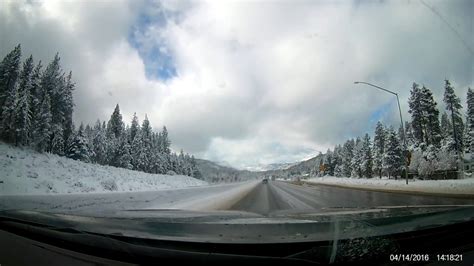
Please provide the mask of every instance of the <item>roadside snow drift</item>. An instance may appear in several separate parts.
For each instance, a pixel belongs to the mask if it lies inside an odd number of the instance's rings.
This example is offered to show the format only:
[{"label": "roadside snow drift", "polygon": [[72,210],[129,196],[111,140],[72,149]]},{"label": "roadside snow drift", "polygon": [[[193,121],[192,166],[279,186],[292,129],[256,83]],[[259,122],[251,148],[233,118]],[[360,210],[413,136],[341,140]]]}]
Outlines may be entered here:
[{"label": "roadside snow drift", "polygon": [[322,177],[311,178],[306,182],[318,184],[334,185],[344,187],[365,189],[392,192],[408,192],[434,194],[457,195],[470,195],[474,196],[474,178],[469,178],[454,180],[409,180],[409,184],[407,186],[404,179],[400,179],[396,180],[385,177],[381,179],[375,178],[368,179],[364,178],[359,179],[354,178],[326,176]]},{"label": "roadside snow drift", "polygon": [[208,183],[188,176],[151,174],[119,168],[86,163],[51,154],[37,152],[27,148],[19,148],[0,142],[0,195],[25,194],[74,193],[139,191],[149,191],[168,188],[177,188],[206,185]]}]

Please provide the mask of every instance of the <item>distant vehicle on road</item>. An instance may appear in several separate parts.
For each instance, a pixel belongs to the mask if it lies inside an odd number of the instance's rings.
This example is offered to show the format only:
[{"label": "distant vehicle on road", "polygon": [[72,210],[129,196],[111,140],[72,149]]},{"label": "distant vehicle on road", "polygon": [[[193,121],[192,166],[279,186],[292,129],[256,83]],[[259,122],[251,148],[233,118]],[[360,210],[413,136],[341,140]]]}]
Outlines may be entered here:
[{"label": "distant vehicle on road", "polygon": [[266,178],[265,177],[262,181],[263,184],[267,184],[268,183],[268,179]]}]

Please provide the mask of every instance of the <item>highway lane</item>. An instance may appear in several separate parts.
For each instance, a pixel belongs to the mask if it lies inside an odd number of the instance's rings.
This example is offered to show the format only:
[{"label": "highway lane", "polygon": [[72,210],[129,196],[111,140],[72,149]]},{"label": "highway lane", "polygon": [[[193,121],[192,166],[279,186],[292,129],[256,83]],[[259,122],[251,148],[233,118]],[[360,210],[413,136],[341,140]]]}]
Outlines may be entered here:
[{"label": "highway lane", "polygon": [[352,208],[357,207],[361,208],[383,206],[443,205],[474,204],[474,200],[440,197],[378,192],[316,185],[306,186],[297,185],[285,182],[273,181],[263,184],[260,180],[247,182],[216,185],[204,187],[195,187],[144,192],[74,194],[68,195],[32,195],[0,196],[0,210],[26,210],[95,215],[102,215],[129,210],[140,210],[155,211],[174,209],[196,211],[219,211],[242,212],[254,215],[270,217],[283,216],[287,214],[324,212],[331,208],[339,208],[343,207]]},{"label": "highway lane", "polygon": [[384,206],[403,206],[426,205],[457,205],[474,204],[474,199],[466,199],[420,195],[369,191],[317,185],[305,186],[297,185],[289,183],[276,181],[270,181],[266,184],[262,183],[258,185],[239,201],[228,209],[232,210],[243,211],[255,213],[268,216],[280,215],[286,213],[290,213],[319,212],[329,208],[360,208]]}]

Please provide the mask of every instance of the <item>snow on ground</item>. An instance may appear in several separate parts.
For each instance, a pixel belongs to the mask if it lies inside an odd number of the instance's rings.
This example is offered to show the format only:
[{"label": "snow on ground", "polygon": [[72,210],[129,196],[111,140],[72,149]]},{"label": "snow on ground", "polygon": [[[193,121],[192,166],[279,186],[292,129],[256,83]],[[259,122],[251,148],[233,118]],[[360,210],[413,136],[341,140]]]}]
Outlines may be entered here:
[{"label": "snow on ground", "polygon": [[0,195],[25,194],[78,193],[101,192],[149,191],[170,188],[177,188],[206,185],[209,183],[190,177],[177,175],[173,176],[153,174],[113,167],[86,163],[47,153],[39,153],[27,148],[19,148],[0,142]]},{"label": "snow on ground", "polygon": [[368,179],[364,178],[359,179],[355,178],[326,176],[324,177],[319,177],[311,178],[306,182],[319,184],[334,185],[352,188],[371,189],[375,190],[399,192],[408,192],[427,193],[453,195],[474,195],[474,178],[472,177],[456,180],[409,180],[409,184],[407,185],[405,179],[400,179],[396,180],[385,177],[381,179],[377,178]]}]

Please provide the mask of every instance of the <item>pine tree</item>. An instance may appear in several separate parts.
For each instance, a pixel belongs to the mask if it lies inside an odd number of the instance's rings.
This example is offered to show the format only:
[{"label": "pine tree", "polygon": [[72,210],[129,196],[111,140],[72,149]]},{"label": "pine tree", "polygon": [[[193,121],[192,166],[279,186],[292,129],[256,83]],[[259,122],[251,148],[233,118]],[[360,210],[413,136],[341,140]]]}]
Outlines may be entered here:
[{"label": "pine tree", "polygon": [[115,138],[119,138],[122,134],[124,130],[124,124],[122,119],[122,115],[120,113],[120,109],[118,104],[117,104],[113,112],[107,125],[107,134],[109,137],[112,136]]},{"label": "pine tree", "polygon": [[470,155],[474,154],[474,94],[470,87],[469,89],[468,87],[467,98],[467,123],[469,127],[469,129],[468,133],[470,137],[470,143],[468,143],[469,151],[472,154]]},{"label": "pine tree", "polygon": [[170,147],[171,143],[168,137],[168,132],[166,126],[164,126],[162,131],[161,133],[162,141],[161,139],[162,147],[161,152],[164,154],[169,155],[171,152]]},{"label": "pine tree", "polygon": [[64,86],[62,87],[61,94],[61,103],[60,107],[63,114],[62,124],[63,132],[63,138],[65,143],[70,137],[74,129],[73,121],[72,119],[74,106],[73,95],[75,84],[72,80],[72,72],[69,73],[64,82],[63,81]]},{"label": "pine tree", "polygon": [[130,131],[130,143],[132,143],[137,133],[140,129],[140,127],[138,119],[136,115],[136,113],[134,113],[131,124]]},{"label": "pine tree", "polygon": [[408,150],[413,150],[415,147],[415,143],[416,143],[413,131],[413,129],[410,122],[406,121],[405,122],[405,130],[407,146]]},{"label": "pine tree", "polygon": [[381,179],[382,175],[382,171],[383,169],[382,164],[384,153],[386,136],[385,135],[385,130],[383,124],[379,121],[376,126],[374,137],[373,146],[373,170]]},{"label": "pine tree", "polygon": [[448,137],[452,137],[452,124],[450,119],[447,113],[446,112],[442,112],[444,113],[441,115],[440,129],[441,127],[441,134],[443,138],[444,139],[446,139]]},{"label": "pine tree", "polygon": [[15,88],[15,87],[19,73],[20,64],[21,56],[21,47],[19,43],[11,52],[6,55],[0,64],[0,114],[2,118],[3,116],[1,114],[7,98]]},{"label": "pine tree", "polygon": [[132,157],[130,153],[130,145],[128,142],[127,138],[124,136],[122,136],[119,141],[120,141],[119,149],[116,151],[118,152],[117,156],[118,164],[117,166],[123,168],[129,169],[133,169],[132,162]]},{"label": "pine tree", "polygon": [[352,171],[351,176],[360,178],[363,177],[363,173],[362,164],[364,156],[363,144],[362,140],[358,137],[357,137],[353,151],[353,156],[351,161],[351,165]]},{"label": "pine tree", "polygon": [[31,125],[32,131],[38,127],[38,123],[39,117],[43,94],[44,94],[41,85],[42,65],[40,60],[34,69],[31,78],[30,100],[31,118]]},{"label": "pine tree", "polygon": [[446,106],[446,110],[448,110],[451,114],[451,121],[453,124],[453,137],[455,144],[455,150],[459,152],[463,150],[464,143],[463,142],[463,138],[464,126],[461,115],[460,111],[462,107],[460,100],[456,95],[452,86],[449,81],[450,80],[445,80],[445,85],[444,102]]},{"label": "pine tree", "polygon": [[385,144],[385,154],[383,160],[383,167],[385,172],[390,176],[395,176],[395,178],[400,174],[402,166],[402,152],[399,140],[395,132],[391,126],[386,133],[387,138]]},{"label": "pine tree", "polygon": [[440,147],[441,138],[441,132],[439,122],[439,112],[436,101],[434,100],[432,92],[427,87],[423,86],[421,90],[422,98],[422,104],[425,126],[425,143],[428,145],[433,145],[436,147]]},{"label": "pine tree", "polygon": [[75,134],[74,139],[70,146],[67,149],[67,157],[76,160],[80,160],[86,162],[90,162],[90,152],[88,148],[87,142],[84,131],[84,127],[82,123],[81,124],[78,130],[77,134]]},{"label": "pine tree", "polygon": [[131,152],[133,169],[141,171],[147,171],[148,166],[150,165],[150,161],[148,155],[147,147],[145,147],[145,143],[143,139],[143,137],[142,130],[138,130],[136,134],[132,143],[131,148]]},{"label": "pine tree", "polygon": [[53,116],[52,121],[53,124],[58,124],[62,126],[62,120],[64,116],[61,106],[62,103],[61,98],[62,97],[63,75],[60,64],[60,58],[58,52],[52,61],[48,65],[45,70],[42,76],[41,85],[43,90],[47,91],[50,98],[51,104],[51,111]]},{"label": "pine tree", "polygon": [[48,93],[44,90],[44,95],[42,96],[42,100],[40,105],[39,114],[37,118],[37,122],[35,127],[33,130],[33,143],[36,150],[43,152],[47,150],[49,144],[51,133],[51,129],[52,117],[51,112],[50,101]]},{"label": "pine tree", "polygon": [[19,95],[17,108],[16,109],[15,119],[16,129],[16,144],[24,145],[28,145],[30,141],[31,137],[30,131],[31,129],[31,114],[32,112],[30,104],[31,102],[31,93],[33,69],[33,58],[30,54],[30,57],[24,62],[23,67],[20,73],[19,78],[19,89],[18,95]]},{"label": "pine tree", "polygon": [[334,149],[334,167],[333,172],[334,176],[341,177],[343,176],[343,147],[340,145],[336,145]]},{"label": "pine tree", "polygon": [[6,94],[4,105],[2,109],[1,124],[0,132],[3,139],[8,142],[12,143],[16,143],[16,131],[17,127],[16,120],[16,114],[19,112],[18,107],[19,98],[18,91],[18,86],[15,85],[11,90],[6,92],[7,96]]},{"label": "pine tree", "polygon": [[342,170],[343,176],[350,177],[352,172],[352,163],[353,151],[355,144],[353,139],[349,140],[347,140],[344,144],[342,148]]},{"label": "pine tree", "polygon": [[105,129],[102,128],[100,120],[97,120],[93,130],[93,138],[92,142],[93,150],[93,161],[99,164],[106,164],[107,160],[106,159],[106,134]]},{"label": "pine tree", "polygon": [[421,103],[422,99],[421,89],[417,83],[413,83],[412,89],[410,92],[411,94],[409,100],[409,112],[412,116],[412,120],[411,124],[413,131],[413,135],[416,142],[415,145],[417,146],[424,142],[425,138],[424,133],[424,127],[423,108]]},{"label": "pine tree", "polygon": [[332,151],[329,148],[324,156],[323,165],[324,163],[324,170],[323,175],[326,176],[326,175],[331,176],[333,175],[333,168],[334,164],[333,155]]},{"label": "pine tree", "polygon": [[198,179],[202,179],[202,175],[197,166],[197,163],[195,158],[192,154],[191,158],[192,174],[191,176]]},{"label": "pine tree", "polygon": [[444,111],[441,117],[441,123],[440,123],[442,138],[443,136],[441,147],[443,150],[450,151],[455,151],[455,141],[453,137],[453,130],[451,121],[449,118],[448,114]]},{"label": "pine tree", "polygon": [[362,156],[362,162],[361,166],[362,170],[362,174],[363,176],[368,178],[372,178],[373,174],[372,175],[373,162],[370,137],[367,133],[363,138],[362,143],[362,152],[361,150]]},{"label": "pine tree", "polygon": [[465,152],[469,152],[471,140],[470,130],[469,121],[466,120],[466,123],[464,125],[464,131],[463,138],[464,148],[462,152],[465,153]]},{"label": "pine tree", "polygon": [[48,150],[52,153],[60,155],[64,155],[66,150],[64,138],[63,129],[60,124],[54,124],[53,122],[52,127],[51,133],[50,150]]}]

